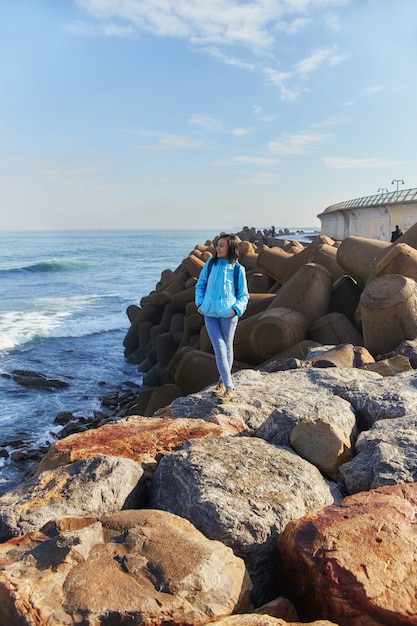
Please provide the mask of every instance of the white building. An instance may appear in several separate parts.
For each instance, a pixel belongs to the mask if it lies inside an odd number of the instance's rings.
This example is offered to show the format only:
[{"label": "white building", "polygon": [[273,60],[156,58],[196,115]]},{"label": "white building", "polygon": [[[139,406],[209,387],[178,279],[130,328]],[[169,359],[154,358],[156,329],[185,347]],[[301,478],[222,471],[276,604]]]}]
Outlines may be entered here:
[{"label": "white building", "polygon": [[417,188],[405,190],[390,192],[347,201],[330,206],[317,216],[321,222],[321,234],[326,235],[336,240],[342,240],[349,236],[354,235],[386,241],[390,241],[392,232],[398,224],[401,231],[405,232],[408,228],[417,222]]}]

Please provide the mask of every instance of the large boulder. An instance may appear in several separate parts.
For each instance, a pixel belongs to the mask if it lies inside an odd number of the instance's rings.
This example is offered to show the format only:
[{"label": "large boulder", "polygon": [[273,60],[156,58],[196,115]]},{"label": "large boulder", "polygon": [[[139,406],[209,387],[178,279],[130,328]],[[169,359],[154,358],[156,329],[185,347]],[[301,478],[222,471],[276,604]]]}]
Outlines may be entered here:
[{"label": "large boulder", "polygon": [[60,520],[57,524],[50,524],[40,532],[27,535],[18,541],[10,541],[0,545],[0,626],[19,626],[23,624],[82,624],[86,626],[105,624],[202,625],[233,612],[248,611],[251,584],[242,560],[232,554],[232,550],[219,542],[208,540],[186,520],[162,511],[143,510],[139,511],[126,511],[99,519],[74,518]]},{"label": "large boulder", "polygon": [[317,510],[334,501],[331,487],[315,467],[290,450],[271,445],[260,439],[252,437],[214,437],[189,442],[180,451],[164,456],[155,472],[151,505],[185,517],[207,537],[221,541],[232,548],[237,555],[244,559],[253,583],[253,600],[256,606],[275,597],[275,567],[274,563],[276,538],[290,520],[300,517],[311,511]]},{"label": "large boulder", "polygon": [[0,497],[0,542],[12,537],[38,530],[50,520],[63,515],[99,515],[115,513],[124,508],[134,508],[137,504],[141,487],[141,482],[144,472],[140,464],[130,459],[103,455],[92,458],[84,459],[43,472],[25,480],[16,487]]},{"label": "large boulder", "polygon": [[387,419],[376,422],[371,429],[360,434],[356,443],[356,456],[340,468],[347,490],[351,494],[361,491],[365,491],[386,485],[390,485],[413,482],[417,482],[417,415],[408,415],[394,419]]},{"label": "large boulder", "polygon": [[369,492],[362,492],[348,497],[339,504],[332,505],[321,511],[289,523],[278,540],[281,586],[286,594],[294,603],[301,618],[307,620],[326,618],[339,624],[360,626],[415,625],[417,621],[417,599],[415,591],[417,583],[417,563],[415,559],[417,548],[417,535],[415,531],[415,523],[417,500],[417,483],[380,488]]},{"label": "large boulder", "polygon": [[130,458],[139,463],[148,471],[155,468],[160,457],[169,452],[181,448],[184,443],[190,439],[225,434],[235,434],[236,430],[198,419],[180,418],[175,420],[166,418],[144,417],[135,415],[123,420],[94,429],[71,435],[53,444],[38,466],[37,473],[80,460],[101,455]]}]

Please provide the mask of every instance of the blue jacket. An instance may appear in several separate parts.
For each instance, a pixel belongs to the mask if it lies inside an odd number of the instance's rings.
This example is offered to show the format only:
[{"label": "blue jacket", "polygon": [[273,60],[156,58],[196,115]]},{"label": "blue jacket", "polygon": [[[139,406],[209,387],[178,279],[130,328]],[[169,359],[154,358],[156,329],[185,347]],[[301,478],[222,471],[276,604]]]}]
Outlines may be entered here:
[{"label": "blue jacket", "polygon": [[201,271],[195,290],[195,304],[205,316],[218,317],[231,317],[233,309],[239,317],[245,312],[249,298],[247,286],[245,269],[238,263],[239,270],[237,292],[235,294],[234,268],[235,264],[230,263],[228,259],[224,259],[218,258],[216,263],[213,264],[208,276],[208,263],[205,264]]}]

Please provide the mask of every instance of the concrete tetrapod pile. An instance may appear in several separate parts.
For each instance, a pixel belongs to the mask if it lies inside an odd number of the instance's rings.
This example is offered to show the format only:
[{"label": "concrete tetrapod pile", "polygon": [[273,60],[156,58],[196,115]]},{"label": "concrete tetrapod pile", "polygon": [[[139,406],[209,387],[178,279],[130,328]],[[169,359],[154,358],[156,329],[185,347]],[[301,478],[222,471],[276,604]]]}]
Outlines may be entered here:
[{"label": "concrete tetrapod pile", "polygon": [[[417,224],[393,244],[352,236],[341,242],[320,235],[305,243],[268,238],[265,244],[254,229],[245,227],[239,234],[239,262],[245,267],[250,298],[247,310],[240,320],[236,331],[234,372],[244,368],[263,368],[282,359],[304,358],[311,347],[351,344],[366,350],[366,361],[382,361],[403,341],[417,337],[417,285]],[[131,305],[127,311],[131,324],[124,341],[125,355],[143,374],[143,388],[134,410],[149,416],[181,395],[197,392],[216,381],[217,370],[211,345],[202,318],[197,312],[194,303],[194,288],[204,263],[214,254],[213,240],[196,245],[175,271],[164,271],[153,291],[141,300],[140,305]]]}]

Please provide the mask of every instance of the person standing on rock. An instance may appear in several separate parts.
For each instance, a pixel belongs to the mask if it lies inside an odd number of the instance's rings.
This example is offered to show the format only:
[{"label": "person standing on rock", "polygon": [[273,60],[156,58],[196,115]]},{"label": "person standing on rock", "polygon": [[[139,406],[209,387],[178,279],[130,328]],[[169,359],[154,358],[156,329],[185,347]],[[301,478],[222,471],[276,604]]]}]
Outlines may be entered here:
[{"label": "person standing on rock", "polygon": [[219,397],[221,403],[231,402],[235,396],[231,373],[234,357],[233,343],[238,319],[246,309],[249,298],[247,286],[245,269],[238,263],[238,236],[231,234],[221,234],[217,239],[215,246],[215,256],[207,261],[201,271],[195,290],[195,302],[198,312],[204,316],[206,328],[213,347],[217,366],[219,373],[219,380],[214,394]]}]

